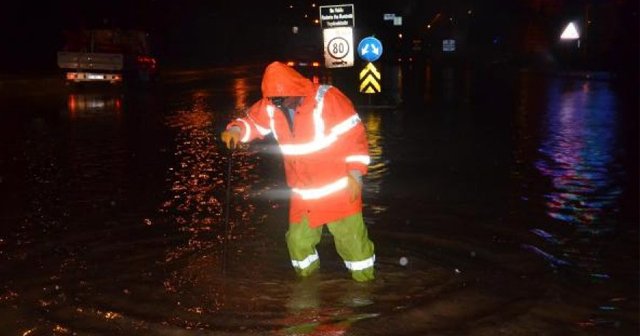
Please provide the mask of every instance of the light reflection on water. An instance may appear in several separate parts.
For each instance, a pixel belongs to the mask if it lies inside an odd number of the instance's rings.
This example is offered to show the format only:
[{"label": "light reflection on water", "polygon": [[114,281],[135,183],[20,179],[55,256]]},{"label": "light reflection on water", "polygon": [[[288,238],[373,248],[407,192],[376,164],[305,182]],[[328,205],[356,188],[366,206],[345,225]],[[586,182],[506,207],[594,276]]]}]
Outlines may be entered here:
[{"label": "light reflection on water", "polygon": [[[183,295],[186,288],[201,283],[202,270],[218,276],[217,281],[209,281],[206,285],[207,291],[201,294],[208,306],[202,308],[202,301],[191,306],[187,305],[188,300],[184,299],[184,309],[193,312],[211,312],[221,310],[227,305],[225,279],[219,277],[220,272],[226,271],[226,247],[236,240],[250,240],[248,233],[256,222],[249,220],[254,218],[255,206],[247,200],[252,184],[256,179],[255,171],[255,161],[249,158],[250,152],[238,150],[232,154],[224,148],[214,132],[213,125],[217,116],[229,117],[225,114],[212,110],[210,102],[211,96],[208,91],[194,91],[187,100],[188,105],[173,112],[165,119],[168,127],[175,130],[175,166],[170,168],[167,179],[171,187],[170,193],[159,212],[187,236],[185,242],[167,250],[165,261],[168,265],[175,263],[180,265],[187,261],[186,267],[176,269],[164,283],[165,290],[169,293]],[[234,86],[237,90],[236,103],[242,103],[246,98],[246,88],[241,81]],[[227,187],[232,188],[229,192],[233,199],[227,197]],[[227,168],[232,168],[231,176],[227,176]],[[238,225],[245,225],[240,231]],[[229,211],[228,218],[224,212]]]},{"label": "light reflection on water", "polygon": [[67,104],[67,108],[68,114],[71,119],[93,117],[100,115],[111,117],[115,116],[119,119],[122,115],[122,96],[118,94],[90,93],[72,93],[68,95]]},{"label": "light reflection on water", "polygon": [[[547,187],[538,186],[535,191],[540,192],[548,221],[530,229],[531,233],[540,239],[535,243],[523,243],[523,248],[543,258],[554,269],[565,269],[577,275],[580,282],[604,283],[616,278],[618,283],[622,280],[618,277],[628,271],[612,265],[606,258],[608,241],[626,230],[617,221],[626,178],[625,169],[621,162],[623,152],[619,108],[609,82],[570,80],[554,77],[546,87],[547,105],[542,107],[539,124],[541,129],[536,132],[540,137],[535,144],[537,155],[531,163],[540,175],[549,182]],[[620,326],[619,317],[607,315],[625,305],[629,299],[620,293],[620,283],[600,295],[595,304],[593,317],[577,323],[581,327],[594,327],[602,325]],[[536,198],[536,194],[524,194],[523,199],[528,200]],[[605,287],[599,287],[602,292]]]},{"label": "light reflection on water", "polygon": [[[547,230],[537,228],[531,231],[544,238],[547,242],[564,245],[562,257],[552,259],[552,263],[569,264],[579,264],[583,267],[589,268],[598,264],[597,258],[586,263],[571,259],[584,259],[579,257],[593,253],[593,243],[605,236],[615,229],[609,217],[619,211],[618,199],[622,193],[620,181],[624,180],[624,169],[616,159],[618,145],[615,141],[620,138],[617,111],[612,93],[606,82],[585,82],[572,85],[556,79],[548,88],[548,103],[542,124],[541,138],[538,149],[539,157],[534,163],[537,170],[551,181],[551,189],[544,195],[548,216],[573,228],[551,228]],[[548,231],[566,232],[554,234]]]},{"label": "light reflection on water", "polygon": [[241,111],[247,108],[248,104],[247,98],[248,99],[250,87],[247,82],[247,78],[239,77],[235,79],[234,78],[233,91],[235,98],[235,111]]},{"label": "light reflection on water", "polygon": [[534,164],[540,172],[551,179],[554,189],[547,196],[548,215],[563,222],[575,225],[578,230],[585,230],[597,236],[601,229],[607,230],[607,223],[601,224],[607,211],[616,211],[615,204],[622,191],[618,181],[624,179],[623,168],[615,159],[619,127],[615,103],[607,83],[587,82],[568,90],[563,90],[557,82],[549,87],[549,96],[546,123],[539,151],[542,157]]},{"label": "light reflection on water", "polygon": [[363,201],[363,210],[366,215],[370,212],[364,209],[370,209],[372,216],[365,215],[365,221],[369,224],[375,224],[376,219],[376,215],[380,214],[387,211],[388,207],[376,200],[382,192],[382,183],[385,176],[389,173],[383,146],[384,142],[384,134],[382,128],[382,118],[380,113],[374,112],[361,115],[366,131],[368,140],[371,162],[368,168],[368,173],[365,178],[364,189],[364,194],[366,197]]}]

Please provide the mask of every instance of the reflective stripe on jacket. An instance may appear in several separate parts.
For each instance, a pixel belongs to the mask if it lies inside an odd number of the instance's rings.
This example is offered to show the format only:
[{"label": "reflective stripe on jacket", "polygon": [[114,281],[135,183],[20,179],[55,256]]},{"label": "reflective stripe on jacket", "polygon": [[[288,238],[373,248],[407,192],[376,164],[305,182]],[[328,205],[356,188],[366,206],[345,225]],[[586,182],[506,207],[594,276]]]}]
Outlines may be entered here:
[{"label": "reflective stripe on jacket", "polygon": [[[292,190],[290,213],[290,222],[295,223],[300,222],[303,216],[307,216],[310,226],[315,227],[360,212],[362,204],[360,199],[350,202],[347,186],[347,175],[350,170],[357,170],[365,176],[370,159],[365,130],[350,100],[335,87],[315,84],[286,65],[276,62],[267,67],[262,85],[263,98],[250,107],[246,117],[235,120],[227,127],[238,126],[242,131],[241,142],[247,142],[272,134],[278,142],[283,155],[287,182]],[[293,128],[289,127],[286,117],[282,111],[274,106],[267,98],[273,96],[304,96],[303,101],[294,113]]]}]

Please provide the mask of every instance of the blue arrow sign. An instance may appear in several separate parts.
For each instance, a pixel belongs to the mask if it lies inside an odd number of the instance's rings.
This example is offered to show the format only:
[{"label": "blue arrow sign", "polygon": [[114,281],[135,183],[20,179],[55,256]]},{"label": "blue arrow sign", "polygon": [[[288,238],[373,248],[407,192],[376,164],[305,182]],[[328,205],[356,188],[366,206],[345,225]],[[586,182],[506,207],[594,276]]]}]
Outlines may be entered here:
[{"label": "blue arrow sign", "polygon": [[369,62],[373,62],[377,60],[381,57],[383,49],[382,44],[379,40],[374,37],[366,37],[361,40],[358,46],[358,53],[360,57],[364,60]]}]

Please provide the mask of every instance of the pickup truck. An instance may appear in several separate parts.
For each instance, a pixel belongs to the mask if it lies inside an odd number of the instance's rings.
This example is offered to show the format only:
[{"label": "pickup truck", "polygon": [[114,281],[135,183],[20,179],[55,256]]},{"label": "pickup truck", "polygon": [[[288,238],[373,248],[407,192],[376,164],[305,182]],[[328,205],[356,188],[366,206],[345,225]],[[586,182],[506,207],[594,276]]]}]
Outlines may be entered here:
[{"label": "pickup truck", "polygon": [[141,82],[150,82],[156,77],[157,67],[155,58],[150,55],[147,34],[141,31],[104,29],[95,29],[70,32],[66,32],[64,47],[57,54],[57,66],[65,72],[65,78],[68,83],[100,82],[118,84],[124,81]]}]

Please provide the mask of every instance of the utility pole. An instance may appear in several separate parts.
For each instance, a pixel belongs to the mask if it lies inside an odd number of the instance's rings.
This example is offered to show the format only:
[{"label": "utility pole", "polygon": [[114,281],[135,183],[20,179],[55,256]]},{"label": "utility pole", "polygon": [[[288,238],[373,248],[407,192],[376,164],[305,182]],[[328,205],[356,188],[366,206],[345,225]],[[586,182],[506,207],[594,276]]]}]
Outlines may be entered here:
[{"label": "utility pole", "polygon": [[584,14],[583,31],[581,37],[584,41],[582,44],[582,50],[581,50],[583,66],[588,66],[589,60],[589,52],[590,44],[588,41],[589,35],[590,17],[590,13],[591,5],[589,1],[585,5]]}]

